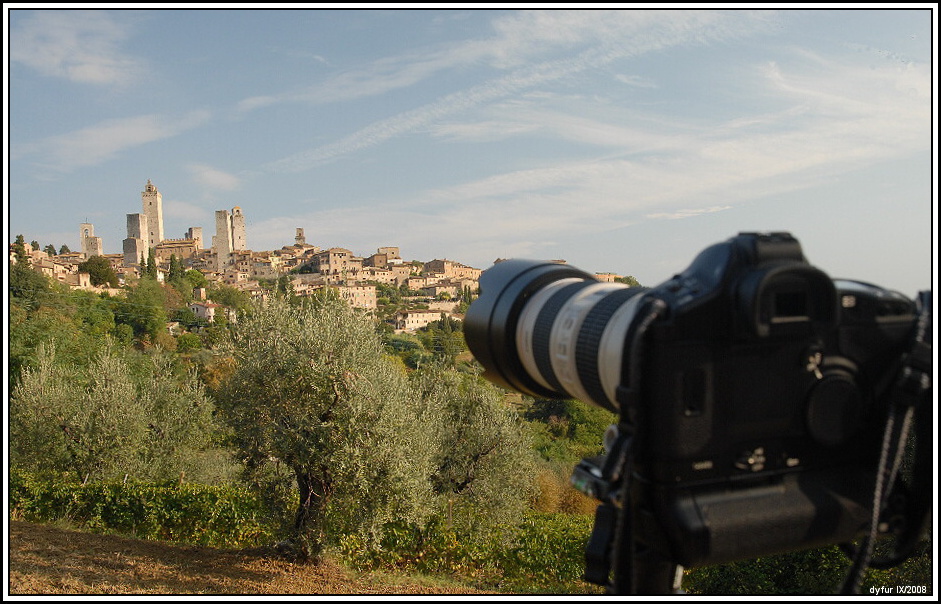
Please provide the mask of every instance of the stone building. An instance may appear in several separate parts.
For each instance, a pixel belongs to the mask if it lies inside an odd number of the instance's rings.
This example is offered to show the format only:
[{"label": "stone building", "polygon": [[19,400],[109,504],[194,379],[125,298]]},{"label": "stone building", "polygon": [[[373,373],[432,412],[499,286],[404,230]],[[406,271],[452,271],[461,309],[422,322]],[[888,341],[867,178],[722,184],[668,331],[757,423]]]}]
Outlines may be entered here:
[{"label": "stone building", "polygon": [[336,288],[341,298],[345,300],[354,308],[359,308],[369,310],[375,310],[377,307],[377,297],[375,285],[363,285],[342,285],[334,287]]},{"label": "stone building", "polygon": [[203,236],[203,227],[190,227],[185,235],[184,239],[190,239],[195,241],[197,249],[200,250],[204,249]]},{"label": "stone building", "polygon": [[245,222],[245,218],[240,207],[236,206],[231,211],[221,210],[215,212],[216,234],[212,240],[212,248],[217,258],[217,270],[223,270],[230,262],[230,255],[234,252],[248,250]]},{"label": "stone building", "polygon": [[473,268],[453,261],[437,259],[424,263],[423,270],[424,274],[429,275],[440,275],[447,279],[461,280],[468,279],[475,280],[479,279],[482,269]]},{"label": "stone building", "polygon": [[103,256],[103,249],[102,238],[94,236],[94,226],[89,223],[82,223],[80,226],[80,234],[81,252],[84,259],[87,259],[93,256]]},{"label": "stone building", "polygon": [[141,258],[147,259],[149,249],[148,238],[147,215],[139,213],[137,214],[127,214],[127,238],[123,240],[122,247],[124,258],[124,265],[128,267],[140,264]]},{"label": "stone building", "polygon": [[197,242],[193,239],[182,239],[174,240],[172,239],[163,241],[155,247],[155,257],[158,263],[162,265],[168,265],[171,256],[176,256],[177,260],[181,261],[188,260],[195,258],[199,250]]},{"label": "stone building", "polygon": [[147,231],[146,245],[148,249],[154,248],[158,244],[164,240],[164,230],[162,204],[162,196],[155,185],[154,186],[149,178],[144,190],[141,195],[143,212],[147,219],[146,223]]},{"label": "stone building", "polygon": [[354,256],[350,250],[343,248],[331,248],[311,255],[310,266],[318,273],[327,277],[330,282],[336,283],[358,279],[363,267],[363,259]]},{"label": "stone building", "polygon": [[396,333],[413,332],[441,319],[443,315],[450,316],[449,313],[438,310],[404,310],[398,312],[394,318],[394,329]]}]

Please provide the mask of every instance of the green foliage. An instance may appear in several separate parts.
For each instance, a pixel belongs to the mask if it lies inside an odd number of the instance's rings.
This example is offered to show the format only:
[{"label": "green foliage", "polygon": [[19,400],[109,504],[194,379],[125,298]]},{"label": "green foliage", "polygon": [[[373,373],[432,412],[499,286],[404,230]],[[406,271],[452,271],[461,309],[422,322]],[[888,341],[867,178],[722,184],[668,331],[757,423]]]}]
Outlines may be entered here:
[{"label": "green foliage", "polygon": [[617,422],[617,416],[609,411],[575,399],[560,400],[550,399],[534,400],[523,416],[529,421],[536,449],[544,459],[572,466],[585,457],[595,456],[603,453],[602,445],[604,433],[608,426]]},{"label": "green foliage", "polygon": [[199,271],[194,269],[184,271],[184,277],[189,283],[192,288],[204,288],[208,286],[208,281],[204,275]]},{"label": "green foliage", "polygon": [[615,282],[622,283],[627,285],[631,287],[637,287],[641,285],[635,277],[628,275],[629,276],[620,277],[615,280]]},{"label": "green foliage", "polygon": [[382,336],[386,352],[395,355],[401,359],[405,366],[411,369],[417,369],[435,363],[435,356],[426,349],[421,339],[416,334],[401,334],[387,333]]},{"label": "green foliage", "polygon": [[76,366],[53,347],[40,346],[37,366],[25,368],[21,379],[12,392],[9,409],[10,462],[26,471],[69,471],[98,480],[114,479],[126,475],[146,479],[167,479],[184,471],[193,477],[209,477],[214,470],[205,467],[204,451],[209,450],[214,429],[213,409],[194,374],[175,375],[169,357],[157,355],[139,356],[133,366],[107,347],[96,350],[87,369]]},{"label": "green foliage", "polygon": [[65,519],[96,531],[115,531],[145,539],[156,539],[219,547],[246,547],[262,545],[271,539],[262,503],[245,488],[233,485],[211,486],[170,481],[151,483],[133,481],[93,482],[82,484],[72,475],[40,476],[15,470],[10,474],[9,491],[10,514],[12,518],[33,522],[49,522]]},{"label": "green foliage", "polygon": [[144,278],[139,281],[136,286],[130,289],[124,299],[115,298],[115,309],[119,321],[129,325],[133,328],[135,336],[139,338],[146,337],[152,342],[156,339],[157,335],[165,330],[167,319],[167,294],[162,285],[153,279]]},{"label": "green foliage", "polygon": [[[684,574],[683,588],[688,594],[729,595],[797,595],[806,594],[820,595],[837,594],[852,562],[837,546],[829,546],[719,565],[688,570]],[[916,556],[897,567],[883,570],[869,569],[863,579],[861,593],[868,594],[871,587],[906,585],[924,585],[931,592],[933,567],[929,543],[924,543],[922,549]]]},{"label": "green foliage", "polygon": [[584,550],[591,532],[592,517],[579,515],[529,513],[509,533],[509,543],[506,531],[494,530],[471,534],[449,526],[439,517],[422,526],[399,521],[386,526],[380,548],[372,548],[354,536],[344,538],[337,549],[344,559],[361,568],[379,568],[428,573],[440,573],[458,577],[486,587],[496,587],[514,592],[581,593],[600,593],[601,589],[584,583],[581,579],[584,569]]},{"label": "green foliage", "polygon": [[18,382],[24,369],[28,367],[36,368],[43,353],[41,347],[55,341],[57,350],[61,351],[64,358],[69,358],[77,366],[86,366],[100,343],[99,338],[93,331],[86,332],[81,323],[76,321],[74,315],[68,314],[74,309],[58,304],[49,304],[58,298],[57,294],[51,293],[44,303],[33,308],[23,306],[17,301],[11,301],[9,312],[9,350],[10,384],[11,388]]},{"label": "green foliage", "polygon": [[12,303],[19,304],[31,309],[35,308],[48,297],[52,290],[51,285],[47,277],[31,268],[25,259],[10,266],[9,281],[9,290]]},{"label": "green foliage", "polygon": [[142,265],[142,276],[145,275],[151,279],[156,280],[158,273],[158,264],[155,256],[155,252],[152,247],[148,252],[147,262]]},{"label": "green foliage", "polygon": [[209,298],[214,302],[236,310],[241,313],[250,310],[252,306],[252,302],[250,296],[245,292],[237,288],[219,284],[209,290]]},{"label": "green foliage", "polygon": [[73,308],[72,319],[79,327],[84,334],[100,339],[104,339],[113,333],[116,326],[115,318],[112,309],[112,300],[105,294],[99,296],[89,292],[77,291],[71,291],[68,296]]},{"label": "green foliage", "polygon": [[28,255],[27,255],[25,247],[25,240],[22,234],[18,234],[15,239],[14,245],[13,245],[16,263],[19,264],[26,259]]},{"label": "green foliage", "polygon": [[312,555],[327,541],[352,532],[374,540],[384,524],[393,518],[418,519],[428,512],[424,505],[431,495],[425,477],[430,473],[432,449],[421,401],[412,396],[403,371],[383,355],[380,341],[370,320],[333,295],[323,295],[298,308],[280,297],[258,305],[232,329],[231,354],[237,363],[233,373],[215,394],[223,417],[233,431],[233,443],[251,468],[277,459],[293,471],[299,498],[293,538],[308,544]]},{"label": "green foliage", "polygon": [[115,288],[119,286],[118,277],[107,258],[95,255],[78,265],[78,270],[89,274],[91,284],[94,286],[106,285],[110,287]]},{"label": "green foliage", "polygon": [[437,427],[435,456],[431,484],[439,500],[438,509],[447,510],[448,519],[460,532],[468,534],[483,534],[497,527],[513,526],[518,522],[534,494],[535,456],[515,412],[507,406],[499,390],[481,378],[446,370],[439,366],[432,366],[415,375],[417,394],[437,417],[425,430],[431,431]]},{"label": "green foliage", "polygon": [[171,254],[167,276],[167,281],[173,282],[184,278],[185,272],[185,268],[180,260],[176,256],[175,254]]},{"label": "green foliage", "polygon": [[570,592],[588,587],[581,581],[585,563],[584,553],[593,525],[593,517],[585,515],[553,514],[531,514],[521,526],[516,547],[501,551],[501,565],[511,577],[509,583],[523,589],[532,587],[555,591],[560,588]]},{"label": "green foliage", "polygon": [[59,255],[71,253],[71,252],[70,248],[66,245],[64,244],[60,247],[59,251]]},{"label": "green foliage", "polygon": [[468,349],[464,340],[463,333],[460,322],[447,316],[442,313],[442,318],[424,327],[418,334],[426,349],[432,353],[435,359],[449,366],[454,366],[456,357]]},{"label": "green foliage", "polygon": [[42,249],[47,253],[47,255],[51,257],[56,255],[56,249],[54,245],[50,244],[46,246]]},{"label": "green foliage", "polygon": [[177,352],[183,353],[197,350],[202,347],[202,340],[198,335],[190,333],[182,333],[177,339],[178,341]]}]

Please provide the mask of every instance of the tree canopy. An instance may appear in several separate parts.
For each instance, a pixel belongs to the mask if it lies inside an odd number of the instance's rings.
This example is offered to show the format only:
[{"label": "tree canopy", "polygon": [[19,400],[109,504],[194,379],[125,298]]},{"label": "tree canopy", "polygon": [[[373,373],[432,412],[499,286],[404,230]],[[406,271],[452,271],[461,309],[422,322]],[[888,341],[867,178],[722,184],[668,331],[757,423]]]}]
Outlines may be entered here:
[{"label": "tree canopy", "polygon": [[234,443],[249,466],[275,459],[292,469],[298,489],[298,506],[294,523],[294,543],[302,554],[317,555],[327,540],[340,534],[356,533],[376,539],[383,525],[393,519],[420,519],[427,511],[430,489],[427,480],[432,464],[431,434],[424,430],[427,409],[411,394],[403,368],[383,354],[381,343],[371,320],[355,312],[335,296],[324,295],[303,306],[292,305],[281,296],[258,305],[234,328],[231,353],[235,360],[234,372],[215,394],[223,417],[234,431]]},{"label": "tree canopy", "polygon": [[91,284],[95,286],[106,285],[116,289],[119,285],[118,277],[111,265],[108,259],[101,256],[94,255],[78,265],[78,270],[89,274]]}]

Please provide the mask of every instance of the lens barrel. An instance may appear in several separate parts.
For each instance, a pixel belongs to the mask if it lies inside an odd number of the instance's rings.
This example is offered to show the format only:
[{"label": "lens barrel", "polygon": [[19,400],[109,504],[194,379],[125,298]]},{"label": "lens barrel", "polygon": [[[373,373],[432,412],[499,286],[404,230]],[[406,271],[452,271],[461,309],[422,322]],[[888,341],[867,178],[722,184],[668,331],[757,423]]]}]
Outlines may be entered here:
[{"label": "lens barrel", "polygon": [[621,379],[622,360],[627,346],[626,335],[634,318],[639,296],[646,288],[630,288],[624,284],[599,282],[595,277],[571,266],[549,262],[515,259],[498,263],[480,275],[480,297],[469,307],[464,324],[465,338],[471,351],[485,369],[485,377],[502,386],[541,398],[577,398],[616,411],[616,389]]}]

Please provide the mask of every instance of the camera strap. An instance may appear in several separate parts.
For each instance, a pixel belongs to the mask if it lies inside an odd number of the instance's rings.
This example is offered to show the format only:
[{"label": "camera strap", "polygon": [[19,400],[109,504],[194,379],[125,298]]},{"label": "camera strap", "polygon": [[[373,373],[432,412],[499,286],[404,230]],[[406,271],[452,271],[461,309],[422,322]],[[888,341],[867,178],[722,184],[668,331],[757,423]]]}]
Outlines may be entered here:
[{"label": "camera strap", "polygon": [[[918,313],[910,350],[903,358],[896,382],[889,393],[890,404],[876,478],[869,532],[863,539],[841,589],[841,594],[858,594],[863,574],[868,567],[886,568],[902,562],[912,554],[929,515],[932,496],[933,464],[931,446],[933,410],[931,406],[932,348],[931,334],[932,322],[932,300],[930,291],[919,292]],[[904,526],[896,538],[895,550],[890,557],[873,561],[872,557],[883,511],[889,503],[889,497],[900,485],[896,483],[913,416],[916,430],[916,450],[912,476],[912,485],[906,498]]]}]

